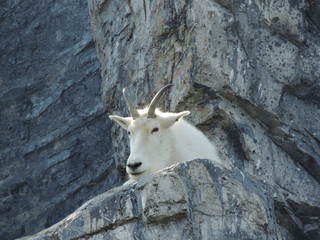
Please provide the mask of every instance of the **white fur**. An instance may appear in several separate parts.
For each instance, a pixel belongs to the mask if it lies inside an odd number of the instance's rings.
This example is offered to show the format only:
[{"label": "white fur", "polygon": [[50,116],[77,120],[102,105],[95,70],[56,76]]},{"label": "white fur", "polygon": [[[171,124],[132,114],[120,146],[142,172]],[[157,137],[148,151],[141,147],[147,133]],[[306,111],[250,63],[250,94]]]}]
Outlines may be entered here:
[{"label": "white fur", "polygon": [[[191,112],[186,111],[178,113],[161,112],[157,109],[155,118],[147,118],[147,109],[138,110],[140,117],[134,120],[130,117],[121,117],[112,115],[108,116],[119,124],[129,132],[130,144],[131,153],[127,161],[127,165],[126,170],[129,176],[129,180],[126,184],[136,181],[146,175],[171,165],[177,163],[197,158],[204,158],[209,159],[215,162],[222,163],[217,153],[215,147],[203,133],[182,118]],[[141,162],[141,165],[135,169],[133,169],[127,166]],[[152,132],[157,127],[158,131]]]}]

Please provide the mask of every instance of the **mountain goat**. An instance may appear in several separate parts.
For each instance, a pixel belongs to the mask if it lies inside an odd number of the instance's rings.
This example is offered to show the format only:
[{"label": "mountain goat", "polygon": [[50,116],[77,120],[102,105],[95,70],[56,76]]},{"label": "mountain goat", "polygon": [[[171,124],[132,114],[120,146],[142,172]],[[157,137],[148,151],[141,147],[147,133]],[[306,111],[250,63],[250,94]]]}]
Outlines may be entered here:
[{"label": "mountain goat", "polygon": [[129,180],[125,184],[136,181],[146,175],[171,165],[177,163],[197,158],[205,158],[216,162],[221,163],[220,159],[214,146],[203,133],[182,118],[190,114],[189,110],[177,113],[165,112],[161,112],[156,106],[162,96],[167,89],[174,85],[170,84],[163,87],[155,96],[148,107],[137,110],[131,100],[127,89],[123,89],[124,97],[130,111],[131,117],[123,117],[112,115],[108,116],[122,127],[127,130],[130,140],[130,148],[131,152],[127,161],[126,170],[129,176]]}]

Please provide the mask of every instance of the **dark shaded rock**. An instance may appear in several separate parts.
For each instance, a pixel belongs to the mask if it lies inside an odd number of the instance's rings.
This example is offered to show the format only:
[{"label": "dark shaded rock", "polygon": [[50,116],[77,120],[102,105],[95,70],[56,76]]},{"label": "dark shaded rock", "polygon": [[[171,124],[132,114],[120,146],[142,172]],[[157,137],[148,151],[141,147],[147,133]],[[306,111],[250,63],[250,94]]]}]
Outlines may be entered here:
[{"label": "dark shaded rock", "polygon": [[110,137],[110,123],[102,107],[100,92],[101,79],[94,45],[89,29],[87,4],[83,2],[29,1],[1,1],[0,6],[0,36],[1,40],[0,51],[0,166],[0,239],[11,239],[36,232],[50,226],[63,218],[89,199],[119,184],[120,179],[114,165],[112,145]]}]

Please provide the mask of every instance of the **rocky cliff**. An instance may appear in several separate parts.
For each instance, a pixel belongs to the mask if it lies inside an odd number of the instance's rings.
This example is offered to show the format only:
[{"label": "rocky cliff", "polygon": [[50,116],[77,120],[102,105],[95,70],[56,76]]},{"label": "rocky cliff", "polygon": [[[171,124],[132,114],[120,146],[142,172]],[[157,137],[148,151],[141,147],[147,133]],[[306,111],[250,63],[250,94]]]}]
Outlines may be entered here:
[{"label": "rocky cliff", "polygon": [[99,72],[99,63],[89,28],[87,3],[83,1],[44,1],[23,0],[19,1],[0,1],[0,136],[0,239],[11,239],[24,235],[32,234],[50,226],[68,215],[89,199],[118,185],[121,181],[114,164],[108,117],[104,112],[101,100],[101,78]]},{"label": "rocky cliff", "polygon": [[[158,89],[168,83],[173,83],[174,87],[164,102],[162,108],[173,111],[190,110],[192,115],[188,119],[206,133],[217,146],[223,160],[232,164],[235,172],[240,171],[252,176],[255,182],[261,181],[266,183],[265,193],[274,209],[273,213],[284,239],[320,239],[320,123],[320,19],[320,3],[316,1],[298,1],[292,0],[276,1],[212,0],[125,1],[127,2],[89,0],[90,18],[99,58],[102,65],[104,104],[109,113],[126,115],[124,101],[121,93],[122,87],[130,87],[138,106],[144,106]],[[128,150],[123,143],[127,141],[125,133],[116,126],[113,126],[112,137],[116,151],[115,155],[118,168],[123,169]]]},{"label": "rocky cliff", "polygon": [[[206,0],[124,1],[88,0],[92,33],[101,65],[103,104],[108,114],[128,115],[122,95],[122,88],[129,86],[138,106],[146,105],[158,89],[168,83],[173,83],[174,87],[162,103],[162,109],[173,111],[191,110],[191,116],[187,118],[204,132],[218,147],[222,159],[232,165],[232,171],[222,170],[204,160],[196,160],[164,170],[134,185],[118,188],[92,199],[67,218],[50,228],[27,239],[164,239],[167,235],[171,238],[202,239],[320,239],[320,97],[319,93],[320,87],[320,3],[312,0],[254,1]],[[112,124],[111,134],[117,168],[124,177],[124,167],[128,152],[126,132]]]}]

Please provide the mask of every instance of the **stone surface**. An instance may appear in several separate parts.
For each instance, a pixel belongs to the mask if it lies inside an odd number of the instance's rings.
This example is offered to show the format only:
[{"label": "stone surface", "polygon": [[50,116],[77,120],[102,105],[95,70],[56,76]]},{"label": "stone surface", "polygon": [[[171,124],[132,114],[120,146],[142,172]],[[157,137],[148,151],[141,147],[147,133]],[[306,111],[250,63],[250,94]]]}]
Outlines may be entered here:
[{"label": "stone surface", "polygon": [[[187,118],[204,131],[217,146],[220,151],[222,159],[233,164],[235,173],[240,171],[253,177],[254,181],[266,182],[266,195],[271,196],[269,204],[275,209],[274,214],[282,236],[286,239],[320,239],[320,122],[320,26],[319,21],[320,1],[302,0],[267,1],[229,0],[188,0],[150,1],[142,0],[125,2],[89,0],[90,20],[101,66],[104,104],[109,114],[128,115],[122,95],[122,87],[130,87],[137,106],[145,106],[159,88],[168,83],[175,84],[170,93],[165,96],[161,109],[174,111],[191,110],[191,115]],[[124,165],[129,152],[126,133],[114,124],[112,131],[112,138],[115,150],[115,158],[118,169],[124,173]],[[132,228],[122,231],[131,232]],[[158,209],[149,209],[154,213]]]},{"label": "stone surface", "polygon": [[[320,239],[320,124],[320,37],[320,2],[312,0],[255,1],[245,0],[168,0],[164,1],[130,0],[122,1],[88,0],[92,34],[101,65],[103,104],[108,114],[128,115],[121,89],[129,86],[138,106],[145,106],[159,88],[168,83],[173,83],[174,87],[164,98],[161,109],[173,111],[191,110],[189,120],[202,130],[217,145],[222,159],[233,166],[231,171],[223,170],[204,160],[191,161],[162,171],[135,184],[115,189],[94,198],[61,222],[27,239],[254,239]],[[99,102],[99,80],[95,57],[90,36],[81,34],[78,17],[84,16],[74,5],[50,2],[27,5],[32,1],[17,1],[10,3],[1,3],[1,25],[7,35],[16,33],[19,37],[8,38],[1,50],[1,99],[1,124],[3,132],[1,158],[6,167],[1,176],[1,207],[1,230],[5,233],[12,226],[21,235],[52,224],[53,216],[57,219],[88,197],[106,189],[120,181],[111,161],[112,145],[105,145],[102,159],[98,157],[103,150],[89,137],[77,137],[69,132],[58,135],[74,126],[80,134],[90,131],[96,140],[108,144],[108,124],[102,125],[106,118]],[[112,124],[111,134],[116,166],[124,179],[124,166],[129,152],[127,134],[117,126]],[[87,184],[78,174],[89,171],[95,176],[101,176],[95,184]],[[94,106],[89,113],[101,113],[101,118],[88,118],[83,106]],[[45,9],[55,17],[46,18],[40,14],[31,14],[33,9]],[[65,93],[79,88],[84,89],[78,99]],[[74,125],[71,116],[79,116],[85,121]],[[102,123],[91,128],[83,125],[88,119],[94,119],[89,123]],[[46,19],[44,29],[39,23],[39,18]],[[54,25],[59,15],[63,24]],[[21,60],[23,55],[35,62]],[[91,76],[97,81],[89,81],[85,76]],[[34,167],[48,171],[34,172]],[[54,183],[53,188],[46,187],[48,182]],[[55,30],[57,26],[68,30],[62,31]],[[46,59],[37,52],[46,52]],[[66,66],[76,66],[72,72]],[[74,75],[79,82],[72,84]],[[39,89],[43,89],[42,95],[38,96]],[[84,9],[87,5],[76,3]],[[98,153],[90,155],[93,148]],[[92,91],[95,97],[87,96]],[[37,71],[40,77],[33,77]],[[76,169],[72,175],[69,169]],[[44,193],[37,191],[45,188]],[[77,140],[68,142],[68,138]]]},{"label": "stone surface", "polygon": [[65,217],[90,198],[120,184],[120,178],[114,166],[112,145],[110,137],[110,124],[101,104],[101,78],[99,72],[99,63],[89,28],[87,3],[83,1],[44,1],[22,0],[20,1],[1,1],[0,10],[0,136],[0,239],[13,239],[20,236],[32,234],[50,226]]},{"label": "stone surface", "polygon": [[53,226],[35,235],[23,238],[23,240],[35,239],[39,240],[51,239],[173,239],[281,239],[281,234],[276,223],[272,201],[264,190],[265,183],[258,181],[254,181],[246,173],[223,171],[207,160],[193,160],[162,170],[157,173],[142,180],[137,183],[115,189],[94,198],[85,204],[67,218]]}]

